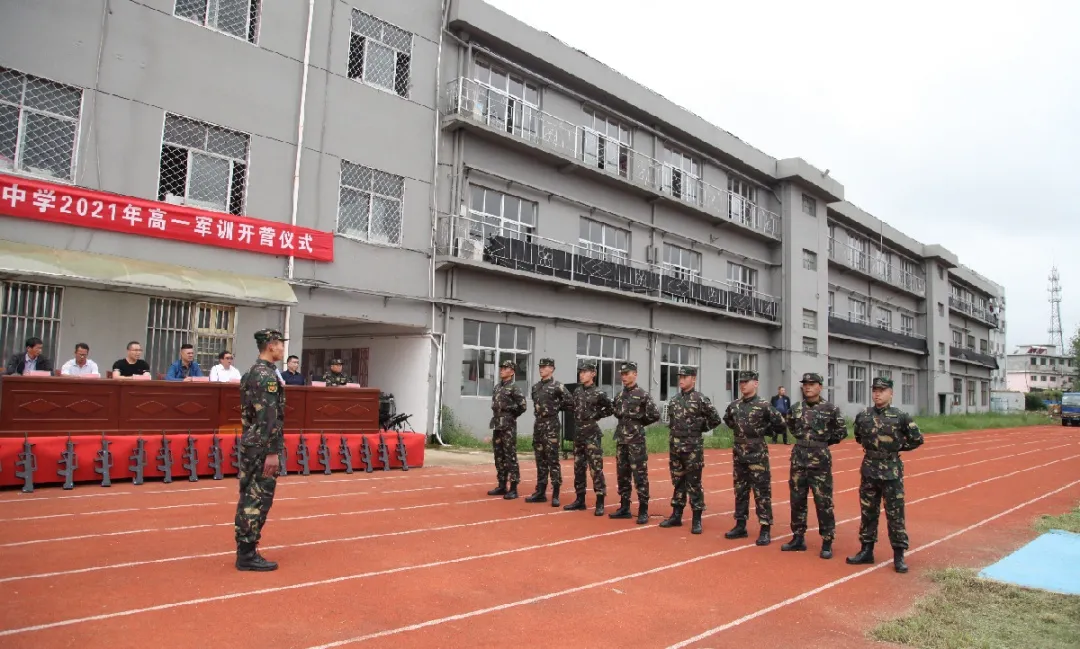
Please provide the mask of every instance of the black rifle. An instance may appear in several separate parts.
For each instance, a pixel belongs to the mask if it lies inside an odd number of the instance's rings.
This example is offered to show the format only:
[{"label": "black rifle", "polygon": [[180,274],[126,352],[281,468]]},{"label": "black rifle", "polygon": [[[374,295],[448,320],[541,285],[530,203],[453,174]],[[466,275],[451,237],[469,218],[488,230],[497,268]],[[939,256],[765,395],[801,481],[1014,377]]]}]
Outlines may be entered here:
[{"label": "black rifle", "polygon": [[352,458],[351,451],[349,447],[347,437],[343,434],[340,440],[339,453],[341,456],[342,462],[345,467],[345,471],[348,475],[353,473]]},{"label": "black rifle", "polygon": [[372,459],[369,442],[366,436],[362,436],[361,449],[361,460],[365,466],[365,472],[370,473],[373,471]]},{"label": "black rifle", "polygon": [[74,471],[78,466],[78,459],[75,450],[75,445],[69,436],[66,445],[66,450],[62,452],[58,463],[64,466],[58,470],[58,475],[64,477],[63,490],[69,490],[73,489],[73,475]]},{"label": "black rifle", "polygon": [[102,433],[101,448],[97,454],[97,461],[100,462],[100,466],[95,468],[95,472],[102,475],[101,487],[111,487],[111,469],[113,465],[112,454],[109,448],[110,442]]},{"label": "black rifle", "polygon": [[401,461],[403,471],[408,471],[409,469],[407,458],[407,450],[403,440],[401,431],[397,431],[397,441],[396,450],[398,459]]},{"label": "black rifle", "polygon": [[288,455],[287,447],[283,437],[281,453],[279,455],[279,467],[278,476],[286,476],[288,473],[287,469]]},{"label": "black rifle", "polygon": [[301,469],[301,474],[305,476],[310,475],[309,462],[309,451],[304,434],[300,434],[297,452],[297,459]]},{"label": "black rifle", "polygon": [[378,454],[384,471],[390,471],[390,463],[388,446],[385,441],[384,435],[380,430],[379,437]]},{"label": "black rifle", "polygon": [[33,444],[29,443],[28,438],[24,437],[23,451],[18,456],[17,467],[23,467],[23,472],[16,471],[16,477],[24,479],[23,493],[33,493],[34,489],[33,480],[33,473],[37,471],[37,459],[33,451]]},{"label": "black rifle", "polygon": [[320,439],[320,443],[318,449],[319,461],[324,466],[324,475],[329,475],[332,473],[331,464],[330,450],[327,444],[325,434],[321,434]]},{"label": "black rifle", "polygon": [[198,481],[198,453],[193,436],[189,433],[187,440],[186,447],[182,454],[182,459],[187,461],[182,463],[182,466],[189,471],[189,482],[194,482]]},{"label": "black rifle", "polygon": [[213,480],[223,480],[223,456],[220,438],[214,433],[211,446],[209,458],[209,466],[213,471]]},{"label": "black rifle", "polygon": [[164,433],[162,435],[162,444],[156,458],[163,463],[157,466],[157,470],[164,472],[164,483],[172,483],[172,472],[173,458],[170,446],[170,441]]},{"label": "black rifle", "polygon": [[133,480],[133,485],[139,485],[143,484],[144,478],[144,470],[146,461],[145,440],[140,436],[137,441],[136,447],[134,453],[128,458],[136,464],[129,465],[129,470],[134,472],[135,476]]},{"label": "black rifle", "polygon": [[239,457],[240,439],[238,435],[234,435],[234,446],[230,454],[230,465],[237,471],[237,475],[239,475]]}]

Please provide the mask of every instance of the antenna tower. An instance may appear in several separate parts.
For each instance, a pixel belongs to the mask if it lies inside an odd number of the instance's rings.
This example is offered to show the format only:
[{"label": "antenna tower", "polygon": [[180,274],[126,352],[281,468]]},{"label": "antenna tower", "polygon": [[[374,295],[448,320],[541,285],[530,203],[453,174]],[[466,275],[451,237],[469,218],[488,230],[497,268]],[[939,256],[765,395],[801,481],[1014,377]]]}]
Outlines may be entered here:
[{"label": "antenna tower", "polygon": [[1064,348],[1061,315],[1061,295],[1060,278],[1057,267],[1053,265],[1049,279],[1050,283],[1048,292],[1051,309],[1051,325],[1049,331],[1051,345],[1056,345],[1058,353],[1064,353]]}]

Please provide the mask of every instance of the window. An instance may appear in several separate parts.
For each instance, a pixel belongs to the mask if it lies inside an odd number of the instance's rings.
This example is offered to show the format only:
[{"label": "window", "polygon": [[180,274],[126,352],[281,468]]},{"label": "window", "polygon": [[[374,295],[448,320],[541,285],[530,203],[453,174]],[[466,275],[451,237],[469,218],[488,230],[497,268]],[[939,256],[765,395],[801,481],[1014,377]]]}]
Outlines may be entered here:
[{"label": "window", "polygon": [[976,405],[976,386],[975,381],[971,380],[967,380],[967,405],[972,407]]},{"label": "window", "polygon": [[211,367],[216,364],[220,352],[234,347],[235,339],[236,317],[235,307],[209,303],[150,297],[147,320],[147,331],[144,357],[154,374],[164,373],[170,365],[178,359],[181,344],[189,343],[194,346],[195,358],[207,376]]},{"label": "window", "polygon": [[987,339],[979,339],[980,352],[984,354],[989,354],[989,345]]},{"label": "window", "polygon": [[338,234],[368,242],[399,246],[402,229],[404,181],[403,177],[361,166],[341,160],[339,206],[336,230]]},{"label": "window", "polygon": [[904,335],[911,336],[915,336],[915,320],[913,316],[905,314],[901,314],[901,331]]},{"label": "window", "polygon": [[631,140],[631,132],[628,127],[589,108],[584,108],[585,118],[581,131],[583,158],[585,164],[626,178],[629,172]]},{"label": "window", "polygon": [[751,268],[730,262],[728,262],[728,271],[727,278],[734,286],[735,290],[744,295],[750,295],[756,290],[757,284],[756,280],[757,276],[757,271]]},{"label": "window", "polygon": [[538,203],[476,185],[470,185],[470,214],[470,234],[480,237],[485,242],[489,236],[502,236],[517,240],[529,241],[536,228],[538,208]]},{"label": "window", "polygon": [[669,146],[665,146],[663,151],[662,168],[662,189],[675,198],[696,204],[699,196],[699,185],[701,181],[700,168],[697,161],[680,151]]},{"label": "window", "polygon": [[806,214],[816,217],[816,199],[804,193],[802,193],[802,211]]},{"label": "window", "polygon": [[814,252],[803,248],[803,266],[805,270],[816,271],[817,269],[817,254]]},{"label": "window", "polygon": [[887,330],[892,330],[892,311],[882,307],[877,307],[877,327]]},{"label": "window", "polygon": [[937,305],[938,306],[938,310],[939,316],[944,316],[944,304],[939,302]]},{"label": "window", "polygon": [[621,379],[619,369],[620,362],[629,359],[629,339],[579,332],[577,336],[577,361],[589,360],[596,361],[598,370],[596,380],[598,386],[612,398],[621,387]]},{"label": "window", "polygon": [[1037,365],[1037,359],[1036,357],[1032,357],[1030,358],[1031,362],[1031,365]]},{"label": "window", "polygon": [[893,372],[891,369],[883,368],[878,368],[877,373],[877,378],[883,378],[893,380]]},{"label": "window", "polygon": [[915,402],[915,382],[916,378],[914,373],[905,373],[907,372],[901,374],[902,387],[901,392],[901,403],[904,405],[913,405]]},{"label": "window", "polygon": [[752,354],[728,351],[727,355],[726,366],[726,389],[732,401],[740,398],[738,375],[741,370],[757,370],[757,354]]},{"label": "window", "polygon": [[487,125],[528,140],[534,140],[538,137],[539,91],[537,86],[518,76],[485,61],[476,61],[474,67],[474,77],[480,86],[477,90],[476,109],[482,116]]},{"label": "window", "polygon": [[76,142],[79,126],[82,97],[81,89],[0,67],[0,171],[14,171],[46,178],[73,181],[76,156]]},{"label": "window", "polygon": [[975,337],[972,335],[967,335],[967,348],[973,351],[975,348]]},{"label": "window", "polygon": [[946,353],[945,344],[944,342],[939,342],[938,344],[939,354],[943,354],[942,355]]},{"label": "window", "polygon": [[803,329],[816,330],[817,328],[817,312],[812,310],[803,309]]},{"label": "window", "polygon": [[938,369],[939,373],[945,373],[946,371],[946,361],[944,360],[939,360],[938,363]]},{"label": "window", "polygon": [[828,316],[834,316],[835,304],[835,292],[829,290],[828,295]]},{"label": "window", "polygon": [[848,402],[860,404],[863,403],[867,393],[866,380],[866,367],[852,365],[848,367]]},{"label": "window", "polygon": [[811,355],[817,355],[817,339],[810,337],[802,337],[802,349],[804,353]]},{"label": "window", "polygon": [[835,383],[836,369],[834,363],[828,363],[827,368],[827,400],[831,402],[835,402]]},{"label": "window", "polygon": [[989,383],[985,381],[981,381],[981,405],[985,407],[989,405]]},{"label": "window", "polygon": [[347,73],[349,78],[392,92],[402,97],[408,97],[411,84],[410,74],[413,35],[361,11],[354,9],[352,13],[352,25]]},{"label": "window", "polygon": [[[678,369],[682,366],[691,366],[700,369],[700,348],[674,344],[662,343],[661,348],[660,371],[660,401],[665,402],[679,393],[678,380]],[[700,372],[699,374],[698,388],[700,391]]]},{"label": "window", "polygon": [[961,399],[963,388],[963,383],[962,379],[954,378],[953,381],[953,405],[959,406],[961,403]]},{"label": "window", "polygon": [[528,395],[528,378],[530,367],[532,328],[504,323],[492,323],[465,319],[463,323],[463,352],[461,396],[490,397],[499,378],[499,365],[506,360],[514,361],[517,368],[515,385]]},{"label": "window", "polygon": [[187,205],[242,216],[245,206],[246,171],[249,152],[249,135],[171,114],[166,114],[159,167],[159,200],[174,204]]},{"label": "window", "polygon": [[63,287],[29,283],[3,282],[0,286],[2,293],[0,297],[0,348],[5,364],[9,354],[25,351],[25,343],[28,338],[37,337],[43,341],[43,353],[54,362],[54,366],[59,369],[61,360],[57,358],[61,317],[61,309],[63,297]]},{"label": "window", "polygon": [[728,183],[729,199],[729,219],[737,220],[744,224],[753,227],[755,219],[756,188],[748,182],[729,175]]},{"label": "window", "polygon": [[855,298],[849,297],[848,301],[849,303],[849,321],[868,324],[867,307],[866,302]]},{"label": "window", "polygon": [[200,25],[243,39],[253,44],[257,42],[261,0],[176,0],[174,15],[195,22]]},{"label": "window", "polygon": [[952,330],[952,346],[958,348],[962,348],[963,344],[962,342],[963,338],[962,332],[957,330]]},{"label": "window", "polygon": [[676,302],[684,302],[689,300],[689,287],[682,284],[701,284],[701,253],[664,242],[663,249],[663,262],[661,266],[664,276],[678,280],[678,284],[670,285],[661,281],[661,289],[666,297]]},{"label": "window", "polygon": [[629,260],[629,231],[611,226],[597,221],[582,217],[580,223],[579,243],[587,256],[612,261]]}]

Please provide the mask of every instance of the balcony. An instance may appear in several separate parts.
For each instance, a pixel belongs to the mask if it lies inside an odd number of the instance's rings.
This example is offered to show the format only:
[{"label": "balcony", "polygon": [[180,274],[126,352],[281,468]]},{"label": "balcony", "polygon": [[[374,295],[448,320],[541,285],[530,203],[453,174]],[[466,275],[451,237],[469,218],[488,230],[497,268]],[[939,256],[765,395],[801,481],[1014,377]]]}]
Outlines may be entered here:
[{"label": "balcony", "polygon": [[902,270],[880,259],[874,259],[865,251],[841,242],[833,238],[829,238],[829,259],[839,264],[855,270],[871,278],[876,279],[921,297],[925,297],[925,279],[913,273]]},{"label": "balcony", "polygon": [[998,316],[986,308],[978,306],[970,302],[950,294],[949,303],[950,310],[964,314],[993,328],[997,328],[999,324]]},{"label": "balcony", "polygon": [[626,294],[644,301],[683,305],[687,307],[779,324],[780,299],[755,291],[751,286],[731,281],[706,279],[683,268],[634,261],[611,252],[604,253],[581,245],[562,242],[524,232],[485,223],[470,217],[440,214],[438,220],[437,262],[441,267],[450,264],[503,268],[546,278],[558,283]]},{"label": "balcony", "polygon": [[882,323],[873,324],[866,318],[853,313],[848,313],[846,317],[833,313],[829,313],[829,334],[876,342],[886,347],[897,348],[923,353],[927,353],[927,342],[925,336],[909,329],[898,329]]},{"label": "balcony", "polygon": [[950,346],[950,356],[954,361],[983,366],[995,370],[1000,368],[994,356],[987,354],[977,352],[971,348],[965,348]]},{"label": "balcony", "polygon": [[549,114],[516,98],[471,79],[459,78],[446,85],[441,103],[444,125],[462,125],[479,128],[484,132],[498,135],[506,141],[549,154],[560,164],[570,162],[577,167],[591,171],[598,178],[631,187],[647,196],[685,207],[774,241],[781,240],[781,217],[726,189],[709,184],[672,165],[664,163],[634,150],[624,142]]}]

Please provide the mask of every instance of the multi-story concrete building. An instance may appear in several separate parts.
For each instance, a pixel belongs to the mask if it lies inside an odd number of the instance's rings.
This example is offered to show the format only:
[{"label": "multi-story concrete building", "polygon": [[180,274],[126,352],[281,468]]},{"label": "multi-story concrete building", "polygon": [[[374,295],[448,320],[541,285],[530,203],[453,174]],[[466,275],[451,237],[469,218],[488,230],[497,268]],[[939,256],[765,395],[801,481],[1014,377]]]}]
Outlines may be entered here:
[{"label": "multi-story concrete building", "polygon": [[1008,356],[1007,366],[1008,389],[1012,391],[1027,392],[1034,390],[1072,390],[1077,372],[1075,359],[1055,345],[1045,344],[1018,345]]},{"label": "multi-story concrete building", "polygon": [[[284,327],[305,371],[320,375],[330,356],[342,356],[356,381],[392,392],[417,429],[433,430],[442,406],[482,436],[499,360],[518,360],[522,388],[535,380],[539,357],[554,357],[559,380],[572,383],[579,359],[599,360],[601,385],[616,390],[619,360],[638,361],[641,381],[663,403],[676,389],[676,367],[695,364],[701,390],[722,404],[736,396],[738,370],[757,369],[767,394],[812,370],[827,376],[828,394],[850,415],[869,404],[872,377],[893,376],[898,406],[924,412],[986,410],[994,358],[987,346],[998,321],[989,306],[1004,297],[999,287],[967,270],[944,247],[919,243],[848,203],[841,183],[800,159],[775,159],[577,51],[478,0],[358,0],[308,3],[200,2],[97,0],[59,11],[46,3],[8,3],[0,12],[0,170],[7,192],[0,203],[0,260],[5,278],[0,346],[9,354],[30,334],[41,335],[61,362],[81,340],[106,368],[130,340],[142,341],[155,372],[162,373],[182,341],[192,341],[205,364],[227,346],[243,367],[255,358],[251,332],[266,325]],[[70,204],[38,209],[38,193],[51,189]],[[219,233],[234,227],[249,234],[244,244]],[[285,246],[313,236],[308,250]],[[32,191],[19,201],[16,181]]]}]

